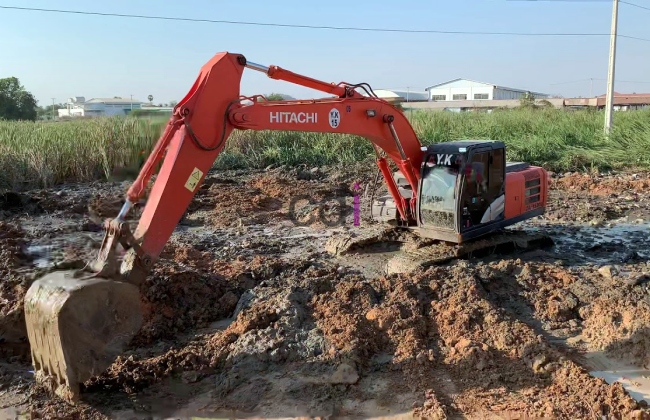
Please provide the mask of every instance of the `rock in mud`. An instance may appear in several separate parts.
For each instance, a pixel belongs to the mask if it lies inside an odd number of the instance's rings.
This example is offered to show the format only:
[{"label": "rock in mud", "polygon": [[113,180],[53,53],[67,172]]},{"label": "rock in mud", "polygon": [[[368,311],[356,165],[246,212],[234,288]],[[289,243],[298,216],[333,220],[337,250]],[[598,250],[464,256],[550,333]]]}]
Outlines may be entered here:
[{"label": "rock in mud", "polygon": [[602,267],[598,269],[598,272],[605,278],[609,280],[610,280],[617,274],[617,270],[613,266],[609,265]]},{"label": "rock in mud", "polygon": [[329,382],[335,384],[352,384],[356,383],[359,379],[359,375],[357,371],[354,367],[347,363],[342,363],[331,376]]},{"label": "rock in mud", "polygon": [[631,286],[635,286],[640,285],[646,283],[650,281],[650,273],[631,273],[630,275],[625,277],[624,281],[627,285]]}]

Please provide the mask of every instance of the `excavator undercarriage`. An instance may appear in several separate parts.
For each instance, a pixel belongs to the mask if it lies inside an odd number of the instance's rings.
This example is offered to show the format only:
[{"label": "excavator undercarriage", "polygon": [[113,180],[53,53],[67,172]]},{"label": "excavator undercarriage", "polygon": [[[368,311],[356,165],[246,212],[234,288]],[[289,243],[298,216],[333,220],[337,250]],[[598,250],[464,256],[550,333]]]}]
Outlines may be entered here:
[{"label": "excavator undercarriage", "polygon": [[[404,252],[396,266],[422,266],[471,255],[477,251],[507,244],[526,246],[536,241],[525,233],[503,231],[507,226],[544,214],[548,184],[547,173],[541,168],[522,163],[506,163],[505,144],[498,141],[456,141],[423,146],[405,115],[393,105],[377,97],[367,83],[327,83],[288,71],[276,66],[268,67],[249,62],[243,55],[224,52],[216,55],[203,66],[192,88],[176,107],[162,135],[127,193],[124,206],[116,217],[105,222],[105,237],[96,259],[81,270],[51,273],[33,283],[26,295],[24,309],[36,378],[70,403],[79,399],[79,385],[104,371],[125,348],[141,327],[140,288],[233,130],[268,130],[352,134],[372,142],[388,194],[374,200],[372,213],[377,220],[388,225],[388,231],[369,228],[361,237],[335,240],[329,244],[335,254],[350,252],[370,242],[404,241]],[[240,96],[240,81],[245,68],[262,72],[272,79],[282,80],[327,93],[331,97],[308,100],[269,101],[262,96]],[[125,219],[134,204],[138,203],[157,167],[156,178],[134,231]],[[127,252],[118,259],[118,244]],[[390,170],[388,160],[398,168],[396,172]]]},{"label": "excavator undercarriage", "polygon": [[424,238],[411,230],[389,226],[367,227],[357,232],[342,234],[334,236],[326,243],[326,251],[330,254],[336,256],[345,256],[381,252],[388,252],[394,255],[386,263],[382,270],[386,275],[410,273],[418,269],[423,269],[435,265],[443,265],[459,259],[468,259],[510,254],[515,251],[521,252],[547,248],[555,244],[550,236],[542,232],[504,229],[487,235],[476,240],[460,244],[454,244],[442,241]]}]

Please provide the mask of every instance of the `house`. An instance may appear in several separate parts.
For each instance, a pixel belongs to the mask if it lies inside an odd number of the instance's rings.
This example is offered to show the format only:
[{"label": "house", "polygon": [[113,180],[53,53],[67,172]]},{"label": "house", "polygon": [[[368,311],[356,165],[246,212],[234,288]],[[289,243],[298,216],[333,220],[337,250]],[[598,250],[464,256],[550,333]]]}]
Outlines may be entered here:
[{"label": "house", "polygon": [[428,101],[461,101],[484,100],[512,100],[521,99],[528,92],[532,93],[535,98],[547,98],[551,95],[519,89],[515,89],[488,83],[460,78],[427,87],[425,90],[428,94]]},{"label": "house", "polygon": [[[613,99],[613,111],[621,111],[645,109],[650,107],[650,93],[641,93],[623,94],[618,92],[614,92]],[[607,94],[602,95],[597,97],[597,108],[601,109],[605,109]]]},{"label": "house", "polygon": [[130,98],[126,99],[118,97],[112,98],[94,98],[86,101],[84,97],[75,97],[69,99],[65,108],[58,110],[59,117],[98,116],[121,116],[126,115],[133,110],[142,108],[143,102]]}]

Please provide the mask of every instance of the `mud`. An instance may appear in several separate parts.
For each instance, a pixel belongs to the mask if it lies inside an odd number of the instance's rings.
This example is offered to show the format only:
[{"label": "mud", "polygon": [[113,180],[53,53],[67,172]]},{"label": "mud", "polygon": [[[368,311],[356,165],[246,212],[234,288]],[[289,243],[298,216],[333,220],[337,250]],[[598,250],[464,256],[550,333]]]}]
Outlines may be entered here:
[{"label": "mud", "polygon": [[[555,175],[547,216],[518,225],[515,229],[551,235],[554,246],[470,256],[432,266],[402,264],[399,271],[389,262],[421,245],[389,234],[386,246],[349,249],[339,235],[378,228],[368,220],[370,191],[365,187],[375,179],[373,168],[359,167],[342,171],[331,168],[276,169],[258,172],[226,172],[210,174],[162,253],[160,261],[141,288],[145,323],[125,353],[101,375],[84,384],[81,404],[73,407],[49,396],[33,382],[21,316],[21,298],[34,278],[47,270],[78,265],[96,251],[101,240],[100,219],[114,216],[122,205],[125,183],[98,183],[7,195],[0,202],[0,306],[3,360],[0,364],[0,408],[7,419],[26,412],[34,418],[102,419],[106,418],[343,417],[509,418],[650,418],[639,380],[623,379],[622,366],[640,371],[650,368],[650,271],[649,254],[650,187],[647,174]],[[361,182],[361,227],[353,226],[354,182]]]},{"label": "mud", "polygon": [[22,299],[29,285],[25,272],[20,270],[21,266],[29,263],[30,259],[25,252],[26,245],[24,232],[18,224],[0,221],[0,262],[0,275],[2,279],[0,286],[0,316],[3,321],[0,325],[0,335],[6,340],[13,342],[24,341],[26,330],[24,324],[24,317],[22,313]]}]

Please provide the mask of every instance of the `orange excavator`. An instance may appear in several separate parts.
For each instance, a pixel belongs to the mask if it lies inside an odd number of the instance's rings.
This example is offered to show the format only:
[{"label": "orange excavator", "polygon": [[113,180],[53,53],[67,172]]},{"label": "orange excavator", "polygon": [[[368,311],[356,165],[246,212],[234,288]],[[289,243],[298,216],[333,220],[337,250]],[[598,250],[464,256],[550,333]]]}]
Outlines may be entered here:
[{"label": "orange excavator", "polygon": [[[389,194],[373,201],[372,213],[375,218],[398,228],[411,229],[423,237],[455,244],[467,242],[544,213],[546,204],[548,179],[544,169],[523,163],[506,163],[505,144],[499,141],[455,141],[423,146],[405,115],[395,106],[377,97],[367,83],[327,83],[274,66],[268,67],[250,62],[241,54],[222,52],[203,66],[191,89],[175,108],[167,126],[126,195],[124,206],[115,218],[104,221],[105,235],[96,259],[77,271],[55,271],[35,281],[26,293],[24,310],[36,379],[69,402],[78,401],[80,384],[104,371],[128,345],[143,323],[140,305],[140,286],[147,276],[233,130],[273,130],[353,134],[369,140],[374,146],[379,167]],[[286,81],[333,95],[324,99],[269,101],[262,96],[240,96],[240,81],[245,68],[259,71],[274,79]],[[124,218],[142,196],[155,170],[162,163],[136,228],[133,232]],[[122,258],[117,250],[118,242],[127,251]],[[391,173],[388,158],[399,170]]]}]

